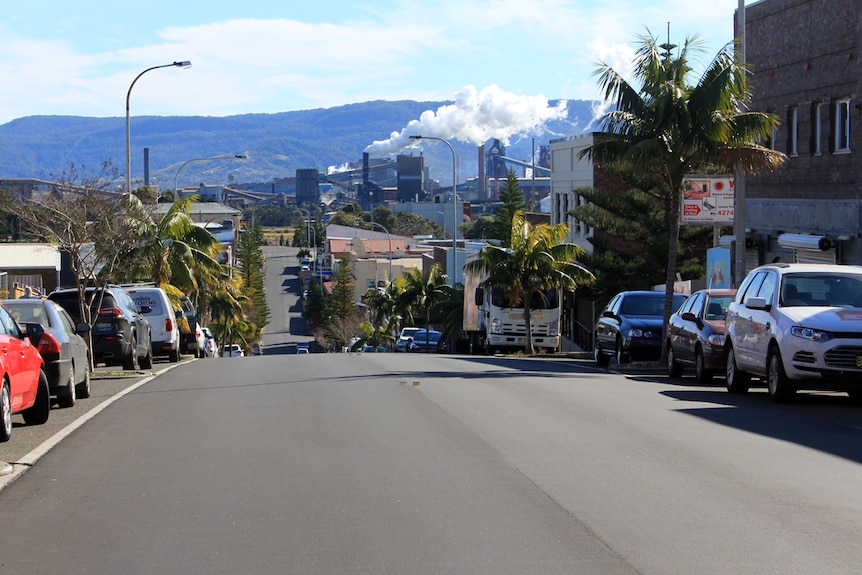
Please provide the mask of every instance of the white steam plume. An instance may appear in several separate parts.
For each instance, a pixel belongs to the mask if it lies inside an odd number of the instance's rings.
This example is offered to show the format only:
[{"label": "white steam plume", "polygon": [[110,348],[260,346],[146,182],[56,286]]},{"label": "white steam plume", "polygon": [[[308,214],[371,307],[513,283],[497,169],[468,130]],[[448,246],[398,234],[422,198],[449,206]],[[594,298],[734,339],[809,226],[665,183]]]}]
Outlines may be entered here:
[{"label": "white steam plume", "polygon": [[418,135],[457,140],[479,145],[491,139],[499,139],[506,145],[511,136],[538,129],[549,121],[566,118],[566,101],[561,101],[556,107],[550,107],[547,99],[542,96],[522,96],[502,91],[497,85],[490,85],[478,92],[474,86],[463,87],[456,95],[454,104],[442,106],[435,111],[430,110],[423,112],[418,120],[412,120],[399,132],[393,132],[388,139],[374,142],[365,149],[367,153],[378,155],[393,154],[414,143],[409,137]]}]

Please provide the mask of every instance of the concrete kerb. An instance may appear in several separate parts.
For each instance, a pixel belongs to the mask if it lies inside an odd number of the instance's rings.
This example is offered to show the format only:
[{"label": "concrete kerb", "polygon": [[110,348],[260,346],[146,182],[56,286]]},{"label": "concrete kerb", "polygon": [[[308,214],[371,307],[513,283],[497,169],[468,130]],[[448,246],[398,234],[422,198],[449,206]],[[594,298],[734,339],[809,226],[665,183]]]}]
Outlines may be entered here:
[{"label": "concrete kerb", "polygon": [[[74,431],[119,399],[153,380],[158,376],[180,365],[180,364],[171,365],[156,373],[150,373],[144,378],[97,405],[46,440],[19,460],[13,464],[0,461],[0,491],[17,479],[40,459],[46,453]],[[129,376],[130,372],[111,372],[107,373],[100,373],[98,377],[108,377]],[[134,376],[143,375],[135,372]]]}]

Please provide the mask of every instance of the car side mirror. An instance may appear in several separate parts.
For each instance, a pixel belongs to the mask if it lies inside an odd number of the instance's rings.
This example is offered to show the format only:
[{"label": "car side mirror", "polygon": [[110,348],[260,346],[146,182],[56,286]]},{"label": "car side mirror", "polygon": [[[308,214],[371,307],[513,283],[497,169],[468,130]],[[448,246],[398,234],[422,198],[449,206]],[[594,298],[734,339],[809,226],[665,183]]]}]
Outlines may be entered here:
[{"label": "car side mirror", "polygon": [[91,326],[85,322],[80,323],[76,324],[75,333],[82,336],[91,331]]},{"label": "car side mirror", "polygon": [[682,313],[681,318],[686,321],[696,322],[698,321],[698,317],[693,313],[689,311],[689,312]]},{"label": "car side mirror", "polygon": [[604,310],[601,315],[603,317],[611,318],[615,318],[617,316],[610,310]]},{"label": "car side mirror", "polygon": [[759,297],[750,297],[745,300],[745,307],[752,309],[764,310],[768,310],[769,306],[765,298]]},{"label": "car side mirror", "polygon": [[38,347],[39,343],[44,332],[44,328],[41,324],[37,323],[25,323],[24,326],[26,330],[26,336],[30,341],[34,347]]}]

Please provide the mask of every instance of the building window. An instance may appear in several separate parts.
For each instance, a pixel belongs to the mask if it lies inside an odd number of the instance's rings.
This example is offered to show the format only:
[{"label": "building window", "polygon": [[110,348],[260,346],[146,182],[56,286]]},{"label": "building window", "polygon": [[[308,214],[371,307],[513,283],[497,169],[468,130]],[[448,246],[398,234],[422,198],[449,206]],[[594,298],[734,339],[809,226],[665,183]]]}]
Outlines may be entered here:
[{"label": "building window", "polygon": [[814,155],[821,155],[822,124],[822,116],[823,102],[817,102],[814,107],[813,144],[813,151]]},{"label": "building window", "polygon": [[836,101],[834,133],[835,131],[835,152],[846,152],[850,151],[850,99]]},{"label": "building window", "polygon": [[791,108],[789,116],[789,155],[794,156],[798,156],[798,107],[795,106]]}]

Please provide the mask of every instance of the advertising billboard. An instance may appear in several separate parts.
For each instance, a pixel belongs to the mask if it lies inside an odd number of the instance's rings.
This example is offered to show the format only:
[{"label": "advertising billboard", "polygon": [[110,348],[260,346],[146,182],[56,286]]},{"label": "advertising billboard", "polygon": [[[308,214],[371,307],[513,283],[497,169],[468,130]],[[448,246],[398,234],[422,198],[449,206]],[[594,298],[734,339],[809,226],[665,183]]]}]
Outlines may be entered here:
[{"label": "advertising billboard", "polygon": [[681,224],[686,225],[704,225],[719,224],[728,225],[734,222],[734,187],[735,179],[731,176],[723,175],[717,176],[695,175],[687,178],[683,181],[683,195],[681,203]]}]

